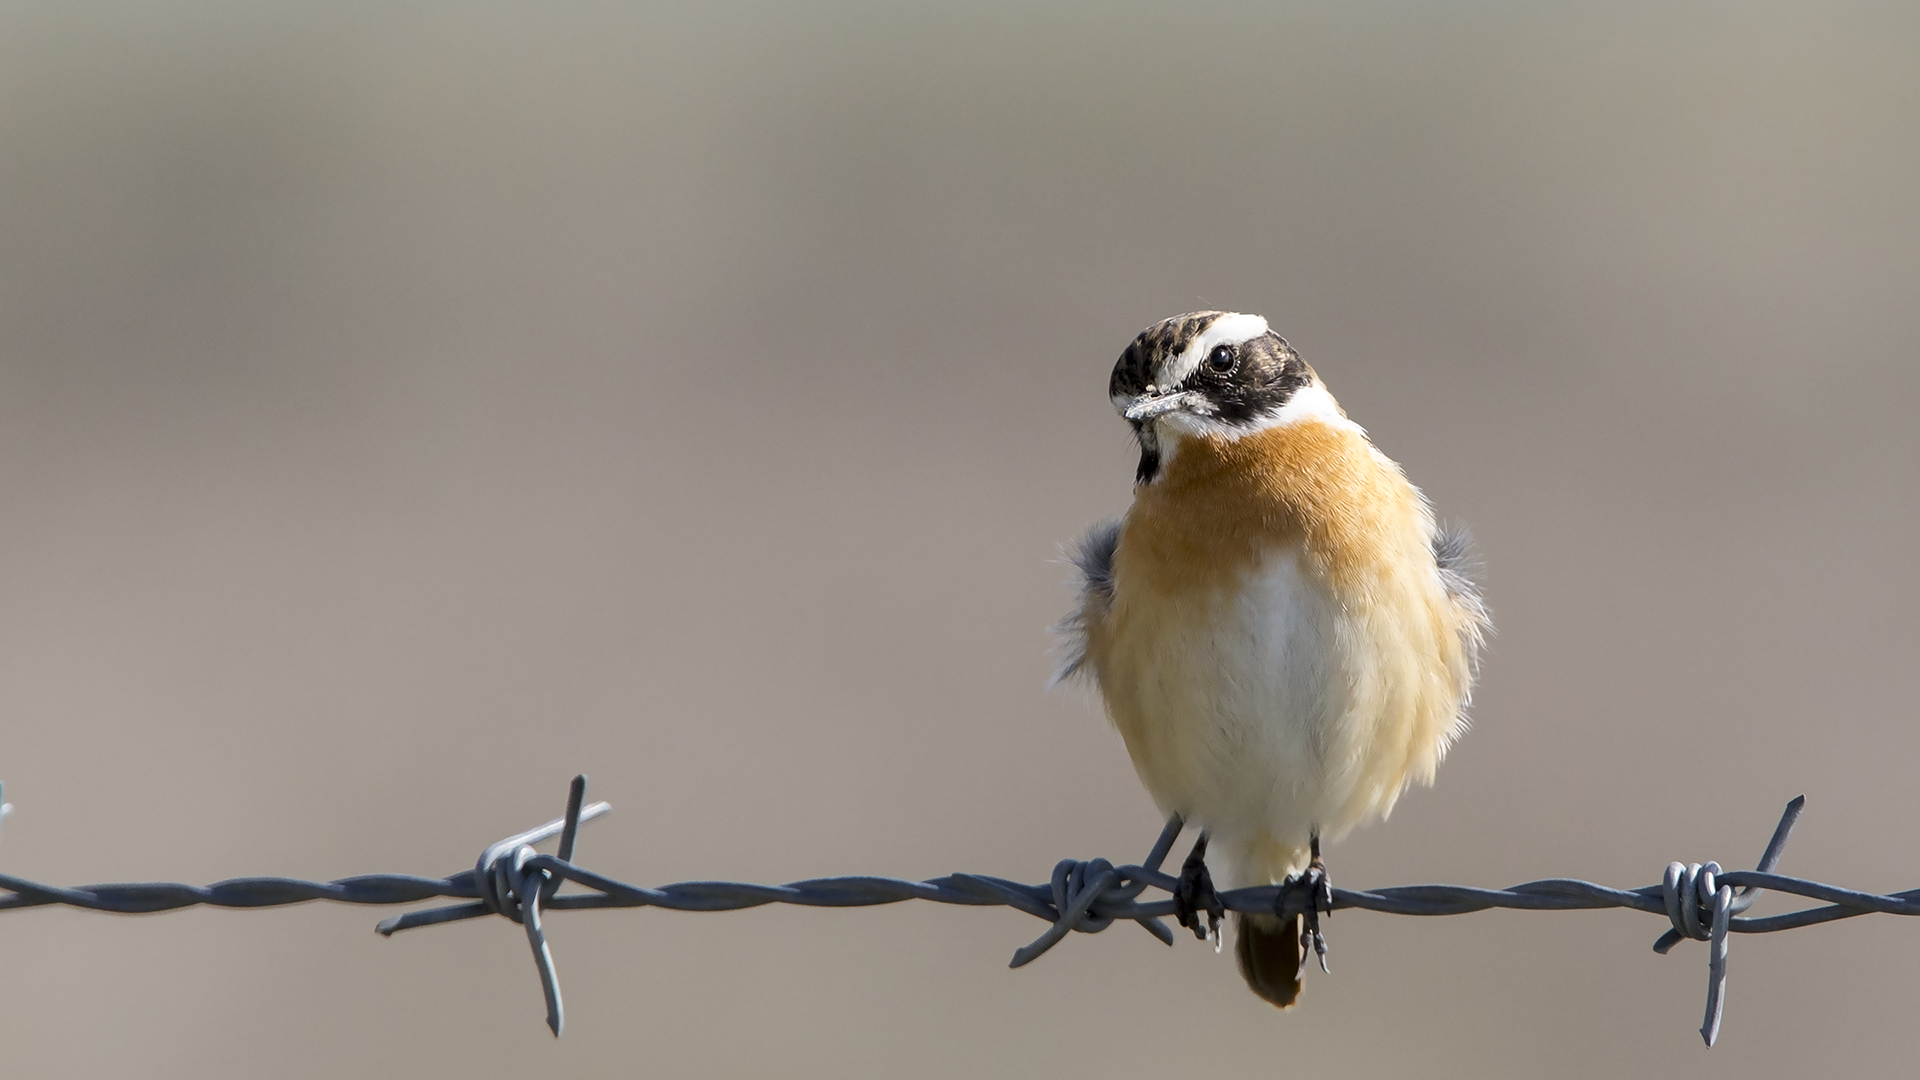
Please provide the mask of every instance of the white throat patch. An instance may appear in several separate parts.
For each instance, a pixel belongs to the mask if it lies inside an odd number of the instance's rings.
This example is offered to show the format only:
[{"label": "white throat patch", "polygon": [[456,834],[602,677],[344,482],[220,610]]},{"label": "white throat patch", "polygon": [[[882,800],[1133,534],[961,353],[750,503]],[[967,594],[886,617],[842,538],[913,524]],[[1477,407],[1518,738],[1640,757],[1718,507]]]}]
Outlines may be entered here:
[{"label": "white throat patch", "polygon": [[1307,385],[1296,391],[1279,410],[1255,422],[1250,430],[1263,430],[1287,425],[1309,419],[1316,420],[1334,428],[1350,430],[1364,435],[1364,430],[1346,416],[1328,390],[1316,377]]}]

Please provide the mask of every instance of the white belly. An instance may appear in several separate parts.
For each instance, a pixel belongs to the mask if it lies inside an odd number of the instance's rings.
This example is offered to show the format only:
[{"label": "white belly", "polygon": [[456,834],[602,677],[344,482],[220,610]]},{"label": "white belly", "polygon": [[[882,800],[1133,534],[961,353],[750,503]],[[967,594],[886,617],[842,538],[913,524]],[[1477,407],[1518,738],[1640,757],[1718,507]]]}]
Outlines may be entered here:
[{"label": "white belly", "polygon": [[1206,597],[1129,596],[1124,579],[1116,582],[1109,647],[1099,675],[1112,712],[1144,783],[1163,809],[1208,829],[1235,885],[1273,881],[1304,866],[1309,839],[1316,832],[1331,842],[1363,820],[1389,811],[1406,780],[1418,706],[1422,672],[1383,670],[1382,658],[1409,652],[1387,646],[1405,641],[1407,605],[1370,597],[1336,597],[1324,579],[1311,573],[1299,547],[1274,550],[1228,594]]}]

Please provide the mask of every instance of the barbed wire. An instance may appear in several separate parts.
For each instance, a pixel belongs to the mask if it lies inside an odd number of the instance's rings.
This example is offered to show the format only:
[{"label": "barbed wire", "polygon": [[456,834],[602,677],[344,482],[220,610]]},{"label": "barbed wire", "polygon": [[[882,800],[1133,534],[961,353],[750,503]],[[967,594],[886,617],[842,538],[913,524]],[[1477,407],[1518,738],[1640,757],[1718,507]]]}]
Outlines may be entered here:
[{"label": "barbed wire", "polygon": [[[920,881],[870,876],[822,878],[777,885],[700,881],[645,888],[598,874],[571,862],[579,827],[612,809],[606,801],[585,805],[586,776],[574,778],[564,816],[486,847],[473,869],[438,879],[398,874],[365,875],[321,882],[275,877],[238,878],[203,887],[172,883],[120,883],[62,889],[0,873],[0,911],[54,905],[121,914],[154,913],[191,907],[260,908],[322,900],[359,905],[408,904],[444,897],[472,902],[403,913],[377,924],[380,935],[497,914],[523,926],[546,999],[548,1025],[557,1038],[564,1029],[564,1007],[542,917],[546,911],[649,907],[686,911],[731,911],[776,903],[812,907],[866,907],[918,899],[954,905],[1012,907],[1051,924],[1038,938],[1015,952],[1009,967],[1024,967],[1073,932],[1097,933],[1122,920],[1136,923],[1170,946],[1176,934],[1162,919],[1175,913],[1176,877],[1160,870],[1185,824],[1177,817],[1170,819],[1143,863],[1116,866],[1105,859],[1059,861],[1047,884],[1031,885],[991,876],[961,873]],[[1446,916],[1497,908],[1538,911],[1624,908],[1664,915],[1671,925],[1653,946],[1662,955],[1687,938],[1709,943],[1709,984],[1701,1036],[1710,1048],[1721,1030],[1730,934],[1775,932],[1874,913],[1920,916],[1920,888],[1886,896],[1773,873],[1804,804],[1804,795],[1790,801],[1754,871],[1724,871],[1718,863],[1669,863],[1661,884],[1624,891],[1576,879],[1543,879],[1500,889],[1445,885],[1418,885],[1362,890],[1332,889],[1332,910],[1357,909],[1400,915]],[[1218,895],[1227,911],[1303,915],[1310,891],[1274,885],[1230,890]],[[1767,890],[1800,896],[1826,905],[1758,919],[1741,915]],[[559,836],[556,855],[540,854],[533,845]],[[591,891],[557,896],[568,881]],[[1140,900],[1148,888],[1168,893],[1167,899]]]}]

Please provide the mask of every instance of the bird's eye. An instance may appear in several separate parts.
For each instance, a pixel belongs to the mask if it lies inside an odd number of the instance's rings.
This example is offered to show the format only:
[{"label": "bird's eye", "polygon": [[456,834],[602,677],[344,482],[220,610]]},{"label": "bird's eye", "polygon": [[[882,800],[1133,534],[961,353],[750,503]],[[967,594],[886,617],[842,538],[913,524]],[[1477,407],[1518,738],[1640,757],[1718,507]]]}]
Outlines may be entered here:
[{"label": "bird's eye", "polygon": [[1234,349],[1228,345],[1221,345],[1214,348],[1209,355],[1207,362],[1210,369],[1217,373],[1224,373],[1230,371],[1234,365],[1235,359]]}]

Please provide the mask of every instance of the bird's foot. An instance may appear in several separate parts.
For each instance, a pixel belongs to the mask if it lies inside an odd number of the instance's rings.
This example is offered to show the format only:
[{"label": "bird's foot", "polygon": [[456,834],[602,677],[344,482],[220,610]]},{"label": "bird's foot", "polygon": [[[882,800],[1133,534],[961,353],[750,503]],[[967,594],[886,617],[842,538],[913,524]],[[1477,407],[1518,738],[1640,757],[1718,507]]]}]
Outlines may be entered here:
[{"label": "bird's foot", "polygon": [[1283,913],[1289,899],[1304,893],[1307,901],[1302,916],[1300,960],[1300,975],[1304,975],[1309,955],[1316,956],[1323,972],[1330,973],[1327,944],[1319,923],[1321,913],[1331,916],[1333,899],[1331,882],[1319,852],[1318,835],[1313,838],[1311,862],[1303,872],[1288,879],[1276,900],[1276,908]]},{"label": "bird's foot", "polygon": [[[1215,889],[1204,860],[1208,838],[1204,832],[1184,863],[1173,893],[1173,901],[1177,920],[1181,926],[1191,929],[1197,939],[1212,941],[1216,951],[1220,951],[1222,939],[1220,927],[1226,910]],[[1206,914],[1206,922],[1203,928],[1200,917],[1201,911]]]}]

